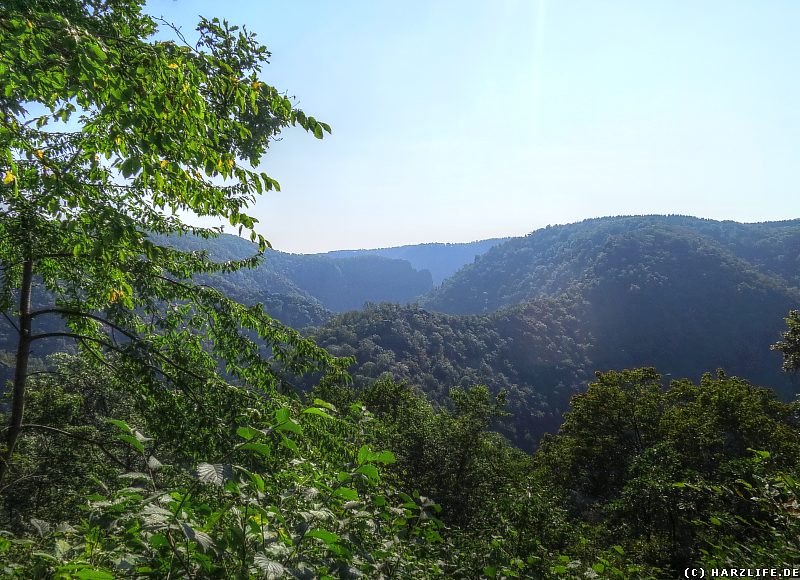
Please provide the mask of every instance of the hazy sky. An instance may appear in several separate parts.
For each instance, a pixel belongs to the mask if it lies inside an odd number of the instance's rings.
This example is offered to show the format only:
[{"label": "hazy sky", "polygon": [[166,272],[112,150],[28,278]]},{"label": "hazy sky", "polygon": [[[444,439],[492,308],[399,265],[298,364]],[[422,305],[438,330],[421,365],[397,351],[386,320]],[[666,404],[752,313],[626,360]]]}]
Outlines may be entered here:
[{"label": "hazy sky", "polygon": [[800,33],[800,2],[793,0],[629,0],[444,0],[228,1],[150,0],[149,11],[193,31],[198,14],[246,24],[273,53],[263,79],[297,97],[300,108],[333,126],[333,135],[320,142],[301,130],[289,130],[263,161],[262,167],[281,183],[283,192],[262,197],[251,212],[262,221],[258,229],[279,249],[296,252],[386,246],[429,241],[467,241],[489,237],[524,234],[543,226],[611,214],[674,213],[742,221],[800,218]]}]

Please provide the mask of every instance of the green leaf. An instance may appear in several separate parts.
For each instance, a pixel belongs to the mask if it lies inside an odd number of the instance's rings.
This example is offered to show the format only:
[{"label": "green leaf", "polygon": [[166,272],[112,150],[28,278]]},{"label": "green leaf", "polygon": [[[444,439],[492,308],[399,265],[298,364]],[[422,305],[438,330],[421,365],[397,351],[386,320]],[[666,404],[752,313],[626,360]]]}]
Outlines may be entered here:
[{"label": "green leaf", "polygon": [[265,482],[262,476],[256,473],[250,473],[250,479],[253,484],[259,492],[264,493],[265,489]]},{"label": "green leaf", "polygon": [[310,538],[316,538],[322,540],[325,544],[331,545],[337,543],[339,539],[338,535],[332,532],[322,529],[315,529],[307,532],[306,536]]},{"label": "green leaf", "polygon": [[286,431],[301,435],[303,434],[303,430],[301,426],[293,420],[289,419],[286,422],[276,425],[275,429],[278,431]]},{"label": "green leaf", "polygon": [[368,446],[364,445],[359,449],[357,459],[359,464],[370,462],[387,464],[396,463],[396,456],[390,451],[374,452],[370,450]]},{"label": "green leaf", "polygon": [[93,568],[85,568],[72,573],[72,576],[80,580],[114,580],[115,576],[109,572]]},{"label": "green leaf", "polygon": [[298,452],[299,448],[297,444],[292,440],[284,436],[281,441],[281,445],[293,451]]},{"label": "green leaf", "polygon": [[360,447],[357,456],[357,461],[359,465],[365,463],[368,459],[371,453],[369,447],[365,445]]},{"label": "green leaf", "polygon": [[141,168],[141,164],[138,158],[134,157],[130,157],[125,160],[122,164],[120,170],[123,176],[127,178],[137,173]]},{"label": "green leaf", "polygon": [[334,405],[323,400],[315,397],[313,404],[317,407],[328,409],[329,411],[336,412],[337,410]]},{"label": "green leaf", "polygon": [[235,469],[247,475],[251,483],[256,489],[258,491],[263,493],[265,490],[265,482],[263,478],[258,474],[252,472],[245,468],[241,466],[234,466]]},{"label": "green leaf", "polygon": [[250,440],[259,435],[263,435],[263,432],[257,429],[249,427],[243,426],[237,428],[236,433],[241,437],[246,440]]},{"label": "green leaf", "polygon": [[116,426],[121,430],[129,434],[133,434],[133,429],[125,422],[121,420],[113,419],[107,419],[106,422],[112,424]]},{"label": "green leaf", "polygon": [[145,451],[143,444],[135,436],[131,435],[124,434],[122,435],[118,435],[117,438],[122,441],[127,443],[139,452],[143,454]]},{"label": "green leaf", "polygon": [[356,490],[349,488],[344,487],[340,487],[335,490],[332,495],[339,498],[344,499],[348,501],[353,501],[358,500],[359,496]]},{"label": "green leaf", "polygon": [[355,472],[365,475],[371,480],[375,480],[379,479],[379,474],[378,470],[374,465],[368,464],[364,464],[355,470]]},{"label": "green leaf", "polygon": [[267,457],[271,455],[273,450],[271,445],[260,443],[248,443],[240,446],[239,449],[246,451],[253,451],[263,456]]},{"label": "green leaf", "polygon": [[106,61],[108,57],[101,47],[93,42],[88,44],[89,49],[91,50],[98,59],[102,61]]},{"label": "green leaf", "polygon": [[319,408],[315,407],[309,407],[302,412],[305,414],[309,414],[316,415],[330,419],[335,419],[335,418],[323,410]]},{"label": "green leaf", "polygon": [[169,541],[163,533],[153,534],[149,539],[148,542],[152,547],[156,548],[160,548],[169,546]]},{"label": "green leaf", "polygon": [[394,454],[390,451],[383,451],[376,453],[372,454],[370,460],[377,463],[388,464],[392,464],[396,462],[396,458]]}]

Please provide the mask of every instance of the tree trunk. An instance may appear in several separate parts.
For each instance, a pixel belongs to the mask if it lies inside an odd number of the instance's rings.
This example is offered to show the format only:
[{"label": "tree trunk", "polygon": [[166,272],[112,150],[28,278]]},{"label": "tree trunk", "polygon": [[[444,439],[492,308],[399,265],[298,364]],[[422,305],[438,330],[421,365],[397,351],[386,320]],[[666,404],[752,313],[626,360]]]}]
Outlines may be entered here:
[{"label": "tree trunk", "polygon": [[18,347],[15,362],[15,373],[13,387],[12,410],[6,438],[6,452],[0,463],[0,483],[1,485],[10,465],[11,460],[22,427],[25,399],[25,392],[31,341],[31,297],[33,281],[33,260],[29,258],[23,262],[23,271],[19,307],[19,330]]}]

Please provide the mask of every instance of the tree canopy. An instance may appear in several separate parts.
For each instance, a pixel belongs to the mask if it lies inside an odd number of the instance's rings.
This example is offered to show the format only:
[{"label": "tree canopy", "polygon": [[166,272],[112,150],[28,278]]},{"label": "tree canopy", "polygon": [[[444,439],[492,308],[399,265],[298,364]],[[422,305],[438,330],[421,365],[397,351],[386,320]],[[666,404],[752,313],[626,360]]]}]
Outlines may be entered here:
[{"label": "tree canopy", "polygon": [[[331,128],[294,107],[291,100],[258,77],[270,53],[247,31],[217,20],[200,20],[197,45],[189,46],[176,31],[178,41],[152,40],[159,23],[142,12],[143,2],[136,0],[71,2],[7,2],[0,10],[0,84],[3,88],[0,128],[0,224],[2,275],[0,310],[15,317],[18,336],[12,408],[5,458],[0,466],[0,481],[7,469],[23,420],[27,363],[33,344],[44,339],[68,338],[102,361],[109,352],[135,363],[137,371],[162,378],[187,392],[218,380],[216,373],[220,358],[228,375],[272,391],[297,372],[338,368],[334,360],[307,340],[265,315],[261,307],[243,308],[214,290],[194,285],[189,278],[197,272],[227,271],[254,263],[254,259],[216,264],[199,252],[180,252],[153,241],[152,234],[216,234],[213,230],[194,228],[180,220],[179,212],[227,221],[265,248],[268,242],[253,230],[257,222],[245,212],[257,194],[278,188],[278,182],[256,168],[272,140],[285,128],[297,124],[319,138]],[[58,331],[36,332],[52,316],[67,324]],[[258,334],[266,343],[251,340]]]}]

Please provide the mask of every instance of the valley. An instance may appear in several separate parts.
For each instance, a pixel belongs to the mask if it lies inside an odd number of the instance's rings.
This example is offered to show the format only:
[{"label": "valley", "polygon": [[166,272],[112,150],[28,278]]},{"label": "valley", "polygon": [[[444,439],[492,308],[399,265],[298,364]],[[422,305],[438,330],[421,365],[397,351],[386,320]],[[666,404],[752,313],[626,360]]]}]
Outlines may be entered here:
[{"label": "valley", "polygon": [[[384,376],[407,382],[438,403],[446,402],[450,388],[486,385],[492,393],[506,391],[509,414],[499,429],[521,448],[535,450],[543,433],[556,432],[572,395],[583,391],[595,372],[654,366],[667,377],[696,379],[718,369],[773,389],[786,401],[796,396],[795,378],[780,371],[780,356],[769,348],[779,337],[786,313],[800,303],[800,220],[754,224],[714,221],[681,216],[627,216],[603,218],[537,230],[524,237],[462,246],[435,244],[371,251],[335,252],[322,255],[291,255],[269,250],[258,267],[208,279],[210,284],[248,304],[263,300],[267,312],[287,323],[306,327],[309,335],[336,356],[355,358],[350,371],[357,386],[363,387]],[[242,259],[254,253],[253,245],[229,236],[207,241],[178,240],[180,249],[207,249],[215,259]],[[435,288],[426,266],[446,262],[459,269]],[[422,254],[427,258],[413,263],[398,257]]]}]

